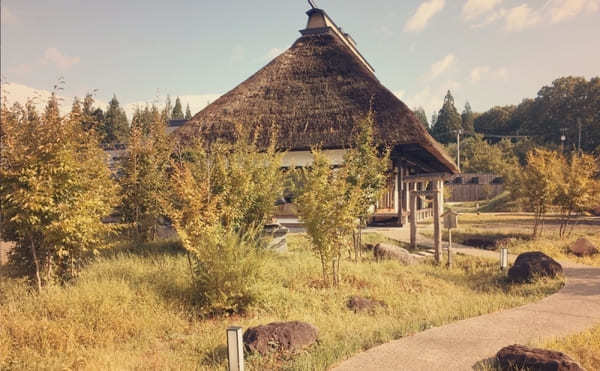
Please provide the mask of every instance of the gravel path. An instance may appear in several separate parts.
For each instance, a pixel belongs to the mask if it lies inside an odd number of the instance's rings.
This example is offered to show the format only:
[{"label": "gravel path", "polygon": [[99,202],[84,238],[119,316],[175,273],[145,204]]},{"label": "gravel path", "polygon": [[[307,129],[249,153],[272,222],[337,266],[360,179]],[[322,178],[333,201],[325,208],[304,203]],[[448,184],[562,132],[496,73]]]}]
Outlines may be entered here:
[{"label": "gravel path", "polygon": [[[356,355],[333,368],[333,370],[453,370],[468,370],[477,369],[480,362],[495,356],[498,350],[505,346],[513,344],[526,344],[542,338],[560,337],[586,330],[600,323],[600,268],[591,267],[567,262],[561,262],[565,273],[566,285],[560,291],[536,303],[460,321],[444,326],[427,330],[423,332],[378,346],[367,351]],[[409,240],[408,230],[378,228],[372,230],[388,237],[403,241]],[[470,255],[500,258],[498,253],[456,245],[455,251]],[[431,241],[419,235],[418,245],[432,246]]]}]

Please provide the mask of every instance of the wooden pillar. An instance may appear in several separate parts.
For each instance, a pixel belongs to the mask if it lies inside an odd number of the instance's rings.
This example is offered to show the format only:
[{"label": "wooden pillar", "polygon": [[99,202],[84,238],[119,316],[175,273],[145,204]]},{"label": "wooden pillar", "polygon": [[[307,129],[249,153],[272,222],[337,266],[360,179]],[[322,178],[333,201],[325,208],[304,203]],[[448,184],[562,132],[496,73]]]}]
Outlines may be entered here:
[{"label": "wooden pillar", "polygon": [[396,181],[398,193],[397,192],[398,197],[397,201],[398,207],[397,212],[398,224],[401,228],[404,222],[403,219],[404,215],[403,214],[404,205],[406,201],[404,198],[405,196],[405,187],[403,177],[403,167],[401,161],[398,166],[398,171]]},{"label": "wooden pillar", "polygon": [[443,181],[437,179],[433,181],[433,209],[434,237],[435,257],[436,263],[441,264],[441,245],[442,241],[441,230],[441,211],[440,207],[442,203],[443,196],[440,191],[443,186]]},{"label": "wooden pillar", "polygon": [[410,244],[412,250],[417,248],[417,217],[416,219],[417,213],[417,195],[415,191],[411,189],[410,196]]}]

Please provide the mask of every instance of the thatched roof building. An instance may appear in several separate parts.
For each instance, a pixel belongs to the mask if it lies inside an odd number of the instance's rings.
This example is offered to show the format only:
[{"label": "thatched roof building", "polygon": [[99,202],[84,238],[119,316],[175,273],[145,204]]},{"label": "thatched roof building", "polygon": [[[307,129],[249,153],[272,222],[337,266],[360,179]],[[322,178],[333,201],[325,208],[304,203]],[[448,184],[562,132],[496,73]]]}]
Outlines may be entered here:
[{"label": "thatched roof building", "polygon": [[348,148],[351,143],[355,124],[373,110],[376,124],[375,134],[379,145],[392,147],[393,172],[390,177],[389,190],[377,206],[404,224],[407,214],[431,216],[424,208],[425,202],[419,201],[414,209],[409,204],[410,192],[421,195],[431,190],[439,202],[435,203],[439,222],[439,213],[443,200],[439,200],[443,185],[442,179],[447,175],[458,173],[458,168],[444,150],[417,120],[412,111],[378,80],[372,67],[358,50],[355,42],[323,10],[314,8],[306,12],[309,17],[307,26],[292,46],[252,76],[205,108],[173,134],[184,143],[195,137],[202,137],[209,142],[218,138],[233,138],[235,124],[249,125],[266,142],[273,130],[277,129],[277,146],[296,156],[290,164],[310,164],[309,149],[316,146],[329,151],[334,161],[342,157],[344,148]]},{"label": "thatched roof building", "polygon": [[442,148],[419,123],[410,109],[391,92],[378,81],[372,67],[358,51],[353,40],[346,34],[320,9],[310,9],[308,27],[301,31],[302,35],[292,46],[248,79],[198,113],[175,133],[184,141],[194,136],[202,136],[210,140],[220,137],[230,137],[235,122],[261,129],[264,138],[270,138],[269,131],[276,126],[278,131],[278,147],[288,150],[305,150],[318,145],[325,149],[336,149],[348,147],[351,141],[354,124],[365,116],[372,107],[375,114],[376,136],[381,144],[395,146],[400,152],[413,159],[419,167],[424,166],[426,171],[455,173],[458,169]]}]

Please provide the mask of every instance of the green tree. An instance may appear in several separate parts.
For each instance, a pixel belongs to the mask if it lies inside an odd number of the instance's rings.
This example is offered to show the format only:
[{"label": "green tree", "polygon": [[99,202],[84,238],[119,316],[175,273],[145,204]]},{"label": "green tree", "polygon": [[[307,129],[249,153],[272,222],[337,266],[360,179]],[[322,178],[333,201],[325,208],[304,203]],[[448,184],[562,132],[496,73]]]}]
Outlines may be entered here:
[{"label": "green tree", "polygon": [[475,131],[474,126],[474,122],[475,116],[473,112],[469,102],[466,102],[465,107],[461,115],[462,123],[462,129],[463,129],[465,133],[474,133]]},{"label": "green tree", "polygon": [[425,111],[422,107],[419,107],[414,110],[414,112],[415,116],[422,125],[428,130],[430,129],[429,123]]},{"label": "green tree", "polygon": [[513,130],[511,126],[511,118],[516,108],[515,106],[506,106],[504,107],[496,106],[476,118],[474,122],[474,127],[476,132],[484,134],[501,135],[508,135],[513,134]]},{"label": "green tree", "polygon": [[171,118],[174,120],[182,120],[184,119],[184,115],[181,102],[179,97],[177,97],[176,100],[175,104],[173,108]]},{"label": "green tree", "polygon": [[104,115],[104,124],[100,134],[103,136],[102,142],[106,144],[113,144],[126,142],[129,126],[125,111],[121,108],[116,96],[115,94],[110,102],[105,114]]},{"label": "green tree", "polygon": [[343,250],[348,244],[349,237],[355,229],[358,194],[358,187],[348,182],[348,168],[333,169],[325,155],[317,150],[312,150],[314,161],[311,168],[305,168],[301,169],[303,183],[298,195],[297,201],[299,215],[304,224],[314,252],[320,259],[322,268],[323,280],[327,285],[339,286],[340,280],[340,265]]},{"label": "green tree", "polygon": [[538,148],[529,152],[527,156],[527,165],[506,184],[513,195],[520,199],[534,211],[534,217],[533,238],[543,235],[544,218],[549,206],[551,206],[558,194],[558,184],[560,183],[562,167],[564,162],[560,155],[556,152]]},{"label": "green tree", "polygon": [[173,106],[171,100],[170,95],[167,95],[164,108],[162,112],[162,119],[166,122],[168,123],[172,118]]},{"label": "green tree", "polygon": [[192,116],[189,104],[186,105],[186,110],[184,119],[187,120],[193,119],[192,118]]},{"label": "green tree", "polygon": [[586,209],[600,201],[600,181],[596,177],[600,170],[600,158],[596,159],[590,155],[573,153],[568,161],[561,159],[560,171],[561,171],[558,183],[557,195],[554,204],[559,206],[561,214],[561,222],[559,233],[561,237],[566,237],[569,225],[576,214],[585,211]]},{"label": "green tree", "polygon": [[115,183],[111,179],[104,153],[100,148],[97,136],[83,130],[82,115],[76,108],[68,115],[61,118],[58,113],[58,103],[56,97],[52,95],[43,115],[39,116],[30,102],[22,112],[10,112],[4,105],[1,110],[2,138],[0,176],[0,196],[3,217],[0,221],[1,234],[17,243],[12,262],[32,278],[38,289],[57,280],[63,281],[76,276],[85,258],[110,245],[105,241],[115,230],[114,226],[102,222],[101,218],[109,215],[117,200]]},{"label": "green tree", "polygon": [[355,261],[358,261],[358,257],[361,250],[362,232],[374,210],[375,206],[387,184],[389,163],[389,151],[381,154],[376,145],[373,134],[374,122],[374,116],[371,111],[366,117],[357,123],[352,146],[345,155],[344,162],[346,169],[348,183],[355,191],[353,195],[356,199],[353,203],[357,206],[353,212],[355,216],[359,221],[357,228],[353,236],[355,255]]},{"label": "green tree", "polygon": [[432,129],[432,136],[441,143],[449,143],[456,137],[455,132],[462,128],[462,121],[461,117],[456,109],[454,102],[454,98],[449,90],[444,100],[444,104],[440,110],[435,125]]},{"label": "green tree", "polygon": [[130,225],[133,236],[137,241],[147,241],[156,239],[159,219],[165,212],[162,205],[167,197],[168,171],[171,149],[166,132],[166,124],[155,107],[151,111],[147,107],[145,112],[150,115],[145,123],[141,110],[136,111],[135,119],[130,132],[126,155],[121,166],[122,205],[121,212],[124,221]]}]

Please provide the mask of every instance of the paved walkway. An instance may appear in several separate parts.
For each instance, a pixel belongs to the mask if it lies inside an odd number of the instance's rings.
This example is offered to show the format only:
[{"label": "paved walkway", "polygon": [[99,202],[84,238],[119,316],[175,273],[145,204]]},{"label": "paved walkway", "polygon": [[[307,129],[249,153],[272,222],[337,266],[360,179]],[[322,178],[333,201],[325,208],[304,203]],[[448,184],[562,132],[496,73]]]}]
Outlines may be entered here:
[{"label": "paved walkway", "polygon": [[[336,366],[333,370],[409,370],[413,371],[426,370],[472,370],[483,360],[493,357],[502,347],[513,344],[527,344],[542,338],[559,337],[583,331],[600,323],[600,269],[561,261],[566,277],[566,285],[562,290],[536,303],[460,321],[444,326],[427,330],[423,332],[378,346],[355,356]],[[408,234],[405,229],[391,229],[379,228],[374,231],[402,241],[407,241]],[[471,255],[500,257],[498,253],[460,246],[455,251]],[[431,246],[431,241],[419,235],[418,245]]]}]

